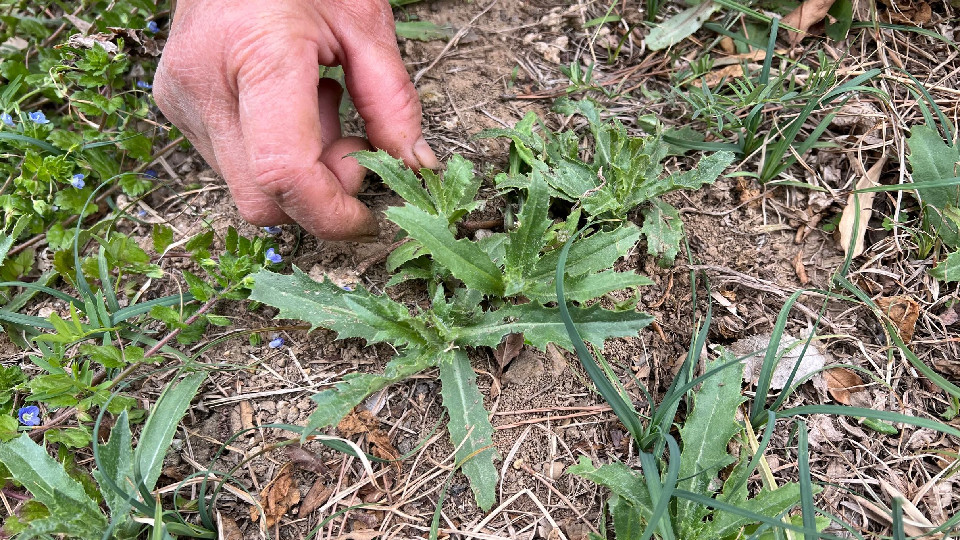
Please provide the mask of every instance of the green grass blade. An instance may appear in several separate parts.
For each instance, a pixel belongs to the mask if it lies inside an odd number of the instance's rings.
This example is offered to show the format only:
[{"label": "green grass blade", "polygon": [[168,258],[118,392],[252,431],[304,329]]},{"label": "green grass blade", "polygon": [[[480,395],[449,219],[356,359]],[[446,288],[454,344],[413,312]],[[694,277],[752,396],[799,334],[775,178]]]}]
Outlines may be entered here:
[{"label": "green grass blade", "polygon": [[779,348],[790,312],[793,305],[805,291],[800,290],[793,293],[787,300],[777,317],[763,361],[756,388],[755,398],[752,404],[750,418],[755,425],[760,420],[768,398],[773,373],[777,366],[780,357]]},{"label": "green grass blade", "polygon": [[[105,251],[105,247],[101,245],[98,252],[98,268],[101,285],[101,290],[104,291],[106,304],[112,314],[116,312],[120,309],[110,274],[110,267],[106,258]],[[112,321],[109,319],[101,322],[105,325],[112,326]]]},{"label": "green grass blade", "polygon": [[707,496],[683,490],[676,490],[675,495],[680,498],[686,499],[714,509],[742,516],[754,522],[766,524],[774,528],[784,529],[803,534],[810,538],[821,538],[829,540],[842,540],[842,537],[818,532],[815,528],[802,527],[781,521],[779,517],[766,516]]},{"label": "green grass blade", "polygon": [[772,60],[775,55],[775,48],[780,18],[774,16],[771,21],[770,36],[767,44],[766,55],[763,64],[759,80],[759,84],[766,85],[769,83],[769,75],[772,63]]},{"label": "green grass blade", "polygon": [[[809,458],[808,433],[806,423],[799,419],[797,420],[798,430],[798,472],[801,498],[800,502],[801,506],[802,522],[805,529],[816,531],[816,515],[813,497],[813,487],[810,473]],[[804,533],[805,539],[815,540],[819,535],[815,534],[811,537]]]},{"label": "green grass blade", "polygon": [[851,193],[885,192],[896,191],[910,191],[918,189],[923,189],[949,187],[960,185],[960,177],[953,177],[942,179],[907,183],[901,184],[872,186],[851,191]]},{"label": "green grass blade", "polygon": [[0,320],[16,325],[28,327],[35,327],[53,330],[56,328],[47,320],[39,317],[31,316],[4,310],[0,310]]},{"label": "green grass blade", "polygon": [[579,359],[588,375],[594,383],[602,397],[607,400],[614,412],[631,434],[635,441],[640,441],[644,431],[639,418],[631,403],[627,403],[622,399],[614,386],[606,377],[587,348],[571,318],[564,294],[564,287],[565,265],[573,241],[585,230],[586,226],[575,233],[564,245],[558,260],[555,277],[559,311],[562,320]]},{"label": "green grass blade", "polygon": [[0,140],[7,140],[30,144],[55,155],[61,155],[65,152],[48,143],[32,137],[26,136],[16,133],[4,132],[0,132]]},{"label": "green grass blade", "polygon": [[776,413],[777,418],[785,418],[818,414],[841,415],[854,418],[865,418],[898,423],[905,423],[918,427],[930,429],[956,437],[960,437],[960,430],[945,423],[934,420],[886,411],[840,405],[821,404],[823,405],[811,405],[794,407]]},{"label": "green grass blade", "polygon": [[674,438],[669,433],[666,437],[668,449],[668,467],[666,481],[661,485],[660,477],[656,461],[653,455],[645,452],[640,452],[640,459],[643,473],[654,508],[647,524],[641,536],[641,540],[649,540],[657,529],[661,530],[659,536],[665,540],[670,540],[676,537],[668,510],[677,485],[680,469],[681,456],[679,448]]},{"label": "green grass blade", "polygon": [[895,497],[892,502],[892,518],[893,540],[906,540],[905,530],[904,529],[903,506],[903,502],[901,498]]},{"label": "green grass blade", "polygon": [[155,306],[171,306],[185,304],[194,300],[193,295],[189,292],[181,294],[158,298],[143,302],[117,310],[113,315],[114,322],[117,323],[147,313]]}]

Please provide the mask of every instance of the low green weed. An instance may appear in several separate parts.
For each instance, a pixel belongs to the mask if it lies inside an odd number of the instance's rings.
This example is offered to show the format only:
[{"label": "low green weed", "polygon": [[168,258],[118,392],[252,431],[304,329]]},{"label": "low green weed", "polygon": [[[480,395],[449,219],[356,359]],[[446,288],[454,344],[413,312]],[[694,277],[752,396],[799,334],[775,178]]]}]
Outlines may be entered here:
[{"label": "low green weed", "polygon": [[[26,503],[19,516],[9,516],[4,525],[4,532],[25,539],[60,534],[83,539],[104,538],[131,539],[139,537],[144,528],[143,519],[135,520],[134,515],[143,518],[162,517],[152,525],[162,538],[170,538],[170,534],[201,538],[216,538],[215,532],[200,529],[184,521],[174,512],[164,512],[152,493],[178,425],[207,374],[194,372],[168,387],[154,405],[134,447],[127,411],[120,412],[110,432],[110,439],[104,444],[92,443],[97,467],[91,472],[96,485],[86,473],[68,470],[64,465],[72,462],[65,456],[63,464],[49,456],[45,447],[34,442],[27,433],[0,445],[0,462],[4,466],[7,478],[11,478],[30,492],[34,499]],[[100,507],[105,502],[110,516],[104,514]]]},{"label": "low green weed", "polygon": [[[468,348],[496,346],[506,334],[523,333],[526,343],[543,350],[549,342],[571,348],[556,307],[547,306],[557,300],[551,290],[558,254],[548,243],[555,223],[549,216],[550,192],[542,170],[531,171],[515,228],[480,240],[457,239],[452,229],[473,207],[480,182],[470,163],[455,155],[442,176],[423,169],[423,185],[413,172],[383,152],[357,154],[359,162],[377,172],[408,203],[387,210],[387,217],[401,227],[409,241],[392,253],[386,264],[397,272],[390,284],[413,278],[425,282],[430,299],[429,305],[409,308],[382,294],[373,294],[359,286],[347,291],[327,281],[316,283],[298,270],[288,276],[263,271],[256,275],[252,299],[280,308],[279,317],[301,319],[316,327],[335,330],[340,338],[360,337],[369,343],[388,342],[399,351],[381,374],[349,374],[334,388],[313,396],[319,408],[310,416],[309,429],[333,425],[372,392],[432,367],[439,367],[443,401],[449,415],[449,428],[458,463],[470,479],[479,506],[488,510],[494,502],[497,473],[493,463],[492,430],[467,354]],[[613,263],[631,249],[639,238],[639,229],[630,223],[613,222],[596,227],[573,247],[566,277],[572,282],[571,295],[585,305],[611,291],[650,284],[646,277],[611,270]],[[588,340],[599,345],[607,338],[634,335],[651,320],[648,315],[636,312],[632,300],[614,311],[596,304],[572,309],[571,317],[578,322]]]},{"label": "low green weed", "polygon": [[[684,86],[687,90],[676,92],[677,97],[688,102],[693,108],[692,119],[703,118],[708,124],[708,134],[721,140],[736,136],[736,143],[704,143],[669,137],[667,141],[683,148],[703,150],[726,149],[745,159],[760,152],[760,170],[749,174],[762,183],[772,182],[797,162],[798,158],[821,143],[819,139],[836,115],[835,111],[829,112],[816,122],[808,134],[800,134],[815,113],[837,108],[857,93],[874,94],[885,98],[884,92],[863,84],[880,74],[881,70],[873,69],[841,84],[837,80],[838,62],[831,62],[822,51],[818,53],[818,65],[811,69],[796,61],[782,60],[783,67],[776,76],[771,77],[779,19],[772,19],[762,70],[754,78],[744,65],[745,76],[731,79],[721,87],[728,92],[712,90],[703,78],[698,85],[689,84],[696,80],[689,76],[679,82],[678,87]],[[778,115],[773,115],[772,110],[781,110]],[[797,74],[806,70],[802,79]]]},{"label": "low green weed", "polygon": [[[554,133],[542,125],[537,133],[539,119],[531,112],[512,129],[498,129],[482,131],[478,137],[505,137],[511,140],[511,154],[514,164],[509,172],[497,175],[496,182],[501,189],[526,189],[533,175],[519,172],[521,168],[540,171],[555,198],[575,203],[574,218],[581,214],[590,218],[623,220],[639,206],[644,218],[640,232],[646,240],[649,254],[661,257],[662,264],[671,265],[679,249],[682,233],[682,224],[678,210],[658,198],[663,194],[680,189],[694,190],[715,181],[733,159],[733,153],[722,151],[705,156],[692,170],[677,172],[664,176],[663,160],[671,150],[658,127],[654,129],[654,134],[643,137],[631,136],[619,121],[602,122],[600,109],[591,101],[558,100],[555,109],[564,114],[580,114],[588,121],[592,142],[592,158],[583,160],[581,135],[573,131]],[[575,219],[568,218],[568,224],[574,224]]]}]

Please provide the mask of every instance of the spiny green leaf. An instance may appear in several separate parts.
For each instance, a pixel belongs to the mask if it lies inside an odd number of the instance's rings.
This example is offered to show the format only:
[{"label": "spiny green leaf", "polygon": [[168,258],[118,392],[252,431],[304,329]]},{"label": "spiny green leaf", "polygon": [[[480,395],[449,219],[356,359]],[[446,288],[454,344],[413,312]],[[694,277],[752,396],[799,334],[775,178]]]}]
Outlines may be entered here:
[{"label": "spiny green leaf", "polygon": [[552,223],[548,217],[549,203],[549,195],[542,168],[538,167],[532,171],[526,199],[518,216],[518,224],[515,230],[509,232],[504,258],[505,273],[509,284],[507,295],[516,294],[525,288],[527,275],[531,273],[539,259],[540,252],[545,243],[545,233]]},{"label": "spiny green leaf", "polygon": [[[559,314],[559,308],[548,308],[534,302],[518,305],[512,305],[484,314],[483,319],[472,326],[465,326],[456,331],[456,344],[472,346],[496,346],[504,335],[511,333],[523,333],[526,341],[542,351],[549,342],[569,350],[573,347]],[[634,336],[654,319],[650,315],[630,310],[617,312],[606,310],[596,305],[585,308],[570,307],[570,314],[584,341],[600,346],[607,338]]]},{"label": "spiny green leaf", "polygon": [[[605,230],[599,230],[587,237],[579,239],[573,244],[570,250],[565,271],[568,278],[601,271],[610,268],[621,257],[633,249],[640,237],[640,230],[634,225],[628,223],[609,231]],[[554,283],[556,269],[559,259],[560,250],[554,250],[543,255],[528,280],[533,281]]]},{"label": "spiny green leaf", "polygon": [[[910,136],[907,141],[910,152],[908,156],[914,182],[927,182],[957,177],[957,164],[960,160],[960,145],[947,145],[934,127],[920,125],[912,127]],[[960,207],[960,185],[937,188],[918,189],[917,194],[924,206],[924,219],[928,231],[940,237],[945,245],[955,248],[960,247],[960,234],[956,225],[942,216],[948,208]]]},{"label": "spiny green leaf", "polygon": [[49,456],[44,448],[32,441],[26,433],[21,436],[0,445],[0,460],[15,479],[29,491],[35,499],[45,505],[52,514],[44,527],[50,532],[59,532],[73,535],[82,538],[93,538],[101,535],[106,526],[106,520],[96,503],[84,491],[82,485],[68,475],[61,464]]},{"label": "spiny green leaf", "polygon": [[930,274],[937,279],[946,282],[953,282],[960,281],[960,251],[954,251],[948,255],[945,259],[937,264],[937,266],[930,270]]},{"label": "spiny green leaf", "polygon": [[458,219],[478,205],[474,202],[482,180],[474,174],[474,165],[456,153],[448,160],[442,179],[431,171],[426,170],[422,172],[425,182],[433,199],[436,208],[441,215],[446,216],[451,223]]},{"label": "spiny green leaf", "polygon": [[335,425],[348,413],[369,395],[391,384],[405,379],[423,370],[436,365],[437,351],[408,350],[390,360],[385,367],[383,374],[351,373],[344,376],[343,380],[330,389],[316,394],[312,398],[317,404],[317,409],[309,417],[308,431]]},{"label": "spiny green leaf", "polygon": [[652,511],[652,506],[646,485],[639,473],[631,469],[624,464],[617,462],[594,467],[589,458],[581,455],[578,463],[568,469],[569,473],[585,478],[599,485],[606,487],[633,506],[635,511],[648,517]]},{"label": "spiny green leaf", "polygon": [[[693,409],[680,431],[682,443],[678,489],[706,495],[712,494],[710,487],[720,469],[730,464],[734,459],[727,451],[727,444],[740,429],[735,418],[737,408],[744,399],[741,394],[742,368],[738,369],[725,369],[703,382],[701,389],[693,395]],[[702,526],[702,520],[710,510],[685,499],[677,501],[676,522],[681,526],[678,535],[682,538],[692,538],[695,530]],[[704,367],[707,372],[730,359],[725,355]]]},{"label": "spiny green leaf", "polygon": [[[565,283],[565,293],[567,301],[583,303],[600,297],[614,291],[643,286],[654,285],[653,281],[649,278],[633,272],[617,272],[613,270],[608,270],[597,273],[591,273],[567,279]],[[557,301],[554,281],[545,282],[539,281],[529,283],[524,291],[525,297],[542,304]]]},{"label": "spiny green leaf", "polygon": [[682,222],[678,211],[670,205],[658,200],[653,200],[651,205],[643,211],[644,221],[641,231],[647,239],[648,253],[652,255],[657,255],[662,258],[661,263],[667,266],[671,265],[678,253],[683,234]]},{"label": "spiny green leaf", "polygon": [[360,164],[374,172],[394,191],[409,203],[431,214],[436,214],[437,210],[426,191],[414,172],[405,166],[401,160],[394,158],[381,149],[376,152],[364,151],[356,152],[351,154]]},{"label": "spiny green leaf", "polygon": [[[127,496],[117,492],[110,486],[105,478],[109,478],[117,486],[121,488],[130,487],[132,492],[133,466],[133,450],[127,412],[123,411],[111,430],[108,442],[100,446],[98,452],[99,458],[98,467],[92,474],[99,484],[114,520],[123,519],[131,509]],[[134,498],[137,493],[130,493]]]},{"label": "spiny green leaf", "polygon": [[311,325],[311,329],[324,328],[336,331],[339,339],[359,337],[371,343],[387,341],[400,345],[423,345],[423,339],[414,326],[415,321],[404,306],[391,300],[385,296],[375,296],[359,287],[352,291],[346,291],[328,281],[316,282],[295,266],[293,275],[284,275],[262,270],[254,275],[255,283],[249,298],[279,308],[278,317],[303,320]]},{"label": "spiny green leaf", "polygon": [[446,218],[430,214],[415,206],[407,206],[390,208],[386,211],[387,217],[408,232],[410,236],[419,241],[438,263],[449,269],[454,276],[463,281],[465,285],[485,293],[498,296],[504,293],[503,277],[499,268],[495,265],[487,254],[474,243],[464,239],[457,240],[449,230]]},{"label": "spiny green leaf", "polygon": [[469,480],[478,506],[485,511],[490,510],[496,500],[497,472],[493,460],[498,456],[492,441],[493,428],[483,404],[483,398],[476,385],[476,376],[465,353],[461,349],[445,353],[440,363],[441,394],[450,419],[448,426],[452,444],[458,449],[455,455],[457,462],[462,464],[461,469]]},{"label": "spiny green leaf", "polygon": [[407,39],[412,39],[422,41],[447,40],[455,34],[454,30],[447,26],[441,26],[429,21],[397,21],[395,25],[397,36]]},{"label": "spiny green leaf", "polygon": [[[799,504],[800,496],[799,484],[791,482],[783,485],[773,491],[765,489],[761,490],[756,496],[741,502],[738,506],[747,506],[754,512],[771,517],[775,517]],[[701,532],[702,538],[723,538],[730,537],[745,526],[755,523],[746,516],[720,511],[715,511],[712,520]]]},{"label": "spiny green leaf", "polygon": [[710,154],[702,158],[693,170],[677,172],[658,182],[653,182],[647,193],[648,199],[673,191],[682,189],[689,190],[696,190],[707,184],[712,184],[732,162],[735,156],[732,152],[722,151]]}]

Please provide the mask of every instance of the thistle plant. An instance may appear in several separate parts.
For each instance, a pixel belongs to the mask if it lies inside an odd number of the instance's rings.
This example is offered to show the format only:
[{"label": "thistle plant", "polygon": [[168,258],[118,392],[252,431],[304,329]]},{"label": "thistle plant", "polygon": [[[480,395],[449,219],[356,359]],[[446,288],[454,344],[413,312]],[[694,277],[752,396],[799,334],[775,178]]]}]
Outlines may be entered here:
[{"label": "thistle plant", "polygon": [[[607,338],[634,336],[653,319],[635,309],[635,296],[608,309],[596,301],[612,292],[651,284],[646,276],[613,270],[614,263],[635,248],[643,231],[626,218],[630,209],[674,188],[697,186],[716,177],[731,157],[718,155],[693,172],[659,178],[666,146],[657,138],[632,138],[619,123],[600,122],[599,113],[592,117],[599,157],[590,164],[578,160],[575,136],[565,132],[546,141],[531,133],[535,118],[529,117],[505,136],[511,136],[527,167],[498,177],[498,183],[522,201],[505,230],[476,240],[456,237],[456,224],[480,204],[476,199],[481,182],[472,164],[458,155],[450,159],[443,175],[422,169],[419,176],[382,151],[354,154],[360,163],[378,174],[407,204],[386,210],[386,217],[399,226],[406,241],[387,257],[388,286],[413,279],[423,283],[430,299],[429,306],[408,306],[360,287],[347,291],[328,281],[316,282],[294,267],[294,275],[281,275],[265,270],[257,274],[250,298],[279,308],[278,317],[304,320],[313,327],[335,330],[340,338],[363,338],[368,343],[390,343],[398,352],[381,373],[348,373],[341,383],[312,397],[319,407],[310,417],[308,430],[334,425],[366,397],[384,387],[434,367],[438,368],[456,461],[469,478],[479,507],[489,509],[494,503],[497,474],[490,422],[469,361],[468,350],[496,346],[508,334],[521,333],[526,344],[542,350],[551,343],[568,350],[573,348],[557,306],[556,281],[561,245],[581,228],[581,217],[587,223],[569,247],[563,274],[570,318],[584,340],[600,348]],[[576,199],[583,206],[565,215],[551,215],[552,203],[564,199]],[[612,182],[596,185],[596,169],[604,168]]]}]

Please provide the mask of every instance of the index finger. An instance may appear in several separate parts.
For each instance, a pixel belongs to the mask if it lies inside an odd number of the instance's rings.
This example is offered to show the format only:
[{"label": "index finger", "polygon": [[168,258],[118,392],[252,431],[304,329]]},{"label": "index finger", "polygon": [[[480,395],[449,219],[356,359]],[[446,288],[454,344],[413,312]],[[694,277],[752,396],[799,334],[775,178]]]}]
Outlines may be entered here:
[{"label": "index finger", "polygon": [[322,161],[323,150],[317,92],[319,76],[316,46],[307,41],[273,40],[278,50],[273,52],[260,50],[251,58],[244,59],[237,71],[240,122],[245,150],[249,160],[249,175],[263,193],[272,198],[285,213],[311,233],[323,239],[373,241],[378,233],[377,221],[370,210],[357,199],[348,194],[340,180]]}]

